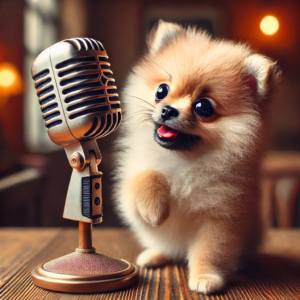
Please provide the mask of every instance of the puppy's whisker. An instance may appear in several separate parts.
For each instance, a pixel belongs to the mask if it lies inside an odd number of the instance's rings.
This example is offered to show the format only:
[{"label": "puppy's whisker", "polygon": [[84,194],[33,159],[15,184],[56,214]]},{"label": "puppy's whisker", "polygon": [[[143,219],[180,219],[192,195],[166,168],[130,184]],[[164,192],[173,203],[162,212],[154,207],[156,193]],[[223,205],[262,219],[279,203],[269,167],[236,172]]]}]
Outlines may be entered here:
[{"label": "puppy's whisker", "polygon": [[143,119],[149,121],[153,122],[152,116],[153,115],[148,112],[140,111],[139,112],[135,112],[131,114],[128,117],[127,115],[127,119],[134,116],[140,115],[139,119],[138,120],[142,119],[140,118],[145,118]]},{"label": "puppy's whisker", "polygon": [[134,112],[133,112],[127,115],[126,117],[131,116],[138,114],[143,114],[151,116],[152,114],[148,112],[150,111],[147,110],[142,110]]},{"label": "puppy's whisker", "polygon": [[152,119],[151,114],[149,112],[145,111],[146,112],[140,111],[136,112],[134,112],[128,115],[126,115],[123,121],[125,121],[137,115],[143,115],[149,117],[149,119],[153,120]]},{"label": "puppy's whisker", "polygon": [[128,94],[124,94],[135,99],[138,99],[136,100],[142,101],[151,106],[154,108],[156,107],[151,103],[149,102],[148,101],[136,96]]},{"label": "puppy's whisker", "polygon": [[152,119],[148,117],[144,117],[144,119],[142,115],[137,121],[135,124],[138,126],[139,125],[147,123],[148,125],[149,122],[147,121],[152,121]]},{"label": "puppy's whisker", "polygon": [[155,111],[151,108],[146,107],[139,105],[129,103],[126,105],[130,105],[130,106],[142,108],[151,112],[153,112]]}]

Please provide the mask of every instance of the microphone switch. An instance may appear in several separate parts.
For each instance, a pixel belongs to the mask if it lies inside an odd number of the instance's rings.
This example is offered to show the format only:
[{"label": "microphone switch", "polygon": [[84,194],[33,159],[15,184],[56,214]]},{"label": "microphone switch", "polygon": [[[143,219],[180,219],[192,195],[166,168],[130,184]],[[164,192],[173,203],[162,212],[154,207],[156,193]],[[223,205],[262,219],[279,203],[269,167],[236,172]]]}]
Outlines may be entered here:
[{"label": "microphone switch", "polygon": [[82,215],[90,219],[99,218],[103,216],[102,205],[102,186],[101,182],[102,178],[102,174],[103,173],[99,172],[96,174],[82,177]]}]

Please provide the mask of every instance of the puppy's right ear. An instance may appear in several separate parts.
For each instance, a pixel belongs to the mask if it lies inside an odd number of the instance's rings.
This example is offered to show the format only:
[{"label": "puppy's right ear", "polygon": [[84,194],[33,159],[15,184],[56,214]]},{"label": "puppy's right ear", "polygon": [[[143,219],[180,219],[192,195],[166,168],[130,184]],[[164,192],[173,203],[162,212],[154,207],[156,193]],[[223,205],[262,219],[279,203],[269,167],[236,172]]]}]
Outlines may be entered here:
[{"label": "puppy's right ear", "polygon": [[274,86],[280,82],[281,72],[276,62],[274,62],[270,59],[262,55],[258,54],[252,54],[245,59],[244,64],[245,74],[244,78],[245,82],[250,88],[252,90],[252,94],[261,97],[263,97],[268,94],[269,90]]},{"label": "puppy's right ear", "polygon": [[150,53],[154,54],[158,51],[166,44],[176,37],[183,29],[181,26],[174,23],[166,22],[159,20],[157,27],[151,30],[150,34],[149,34],[147,42]]}]

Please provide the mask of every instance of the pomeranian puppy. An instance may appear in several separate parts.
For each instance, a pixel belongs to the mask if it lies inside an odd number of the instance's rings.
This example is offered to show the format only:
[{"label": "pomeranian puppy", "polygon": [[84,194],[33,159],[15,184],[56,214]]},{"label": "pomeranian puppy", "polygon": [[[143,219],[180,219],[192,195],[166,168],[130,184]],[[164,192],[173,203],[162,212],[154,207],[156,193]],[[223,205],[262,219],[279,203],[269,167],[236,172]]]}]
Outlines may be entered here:
[{"label": "pomeranian puppy", "polygon": [[122,136],[118,142],[118,147],[123,150],[117,154],[117,175],[116,200],[118,209],[123,219],[132,229],[145,249],[137,258],[137,264],[144,267],[156,267],[181,259],[187,260],[189,269],[189,286],[192,291],[208,294],[218,291],[224,287],[228,275],[239,267],[241,262],[254,254],[261,239],[262,226],[260,210],[260,165],[266,146],[267,112],[272,90],[279,78],[279,72],[275,62],[254,52],[246,45],[229,41],[211,38],[207,33],[192,27],[184,28],[176,24],[160,21],[156,29],[151,32],[148,39],[148,53],[137,63],[129,77],[122,96],[123,106],[127,114],[122,126]]}]

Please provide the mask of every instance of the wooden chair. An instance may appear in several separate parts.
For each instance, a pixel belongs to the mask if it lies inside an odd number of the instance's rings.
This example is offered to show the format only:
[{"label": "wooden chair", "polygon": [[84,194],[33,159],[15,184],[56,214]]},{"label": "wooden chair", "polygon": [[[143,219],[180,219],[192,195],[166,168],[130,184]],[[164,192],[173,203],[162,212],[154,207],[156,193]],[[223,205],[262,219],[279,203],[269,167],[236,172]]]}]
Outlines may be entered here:
[{"label": "wooden chair", "polygon": [[281,228],[290,228],[294,226],[296,217],[297,201],[300,179],[300,153],[294,152],[270,152],[264,160],[262,173],[263,177],[262,186],[262,202],[265,225],[268,227],[272,227],[277,224]]},{"label": "wooden chair", "polygon": [[41,196],[43,193],[45,182],[45,168],[47,164],[47,161],[44,156],[38,155],[24,155],[18,158],[19,170],[7,176],[0,178],[0,226],[36,226],[41,225]]}]

